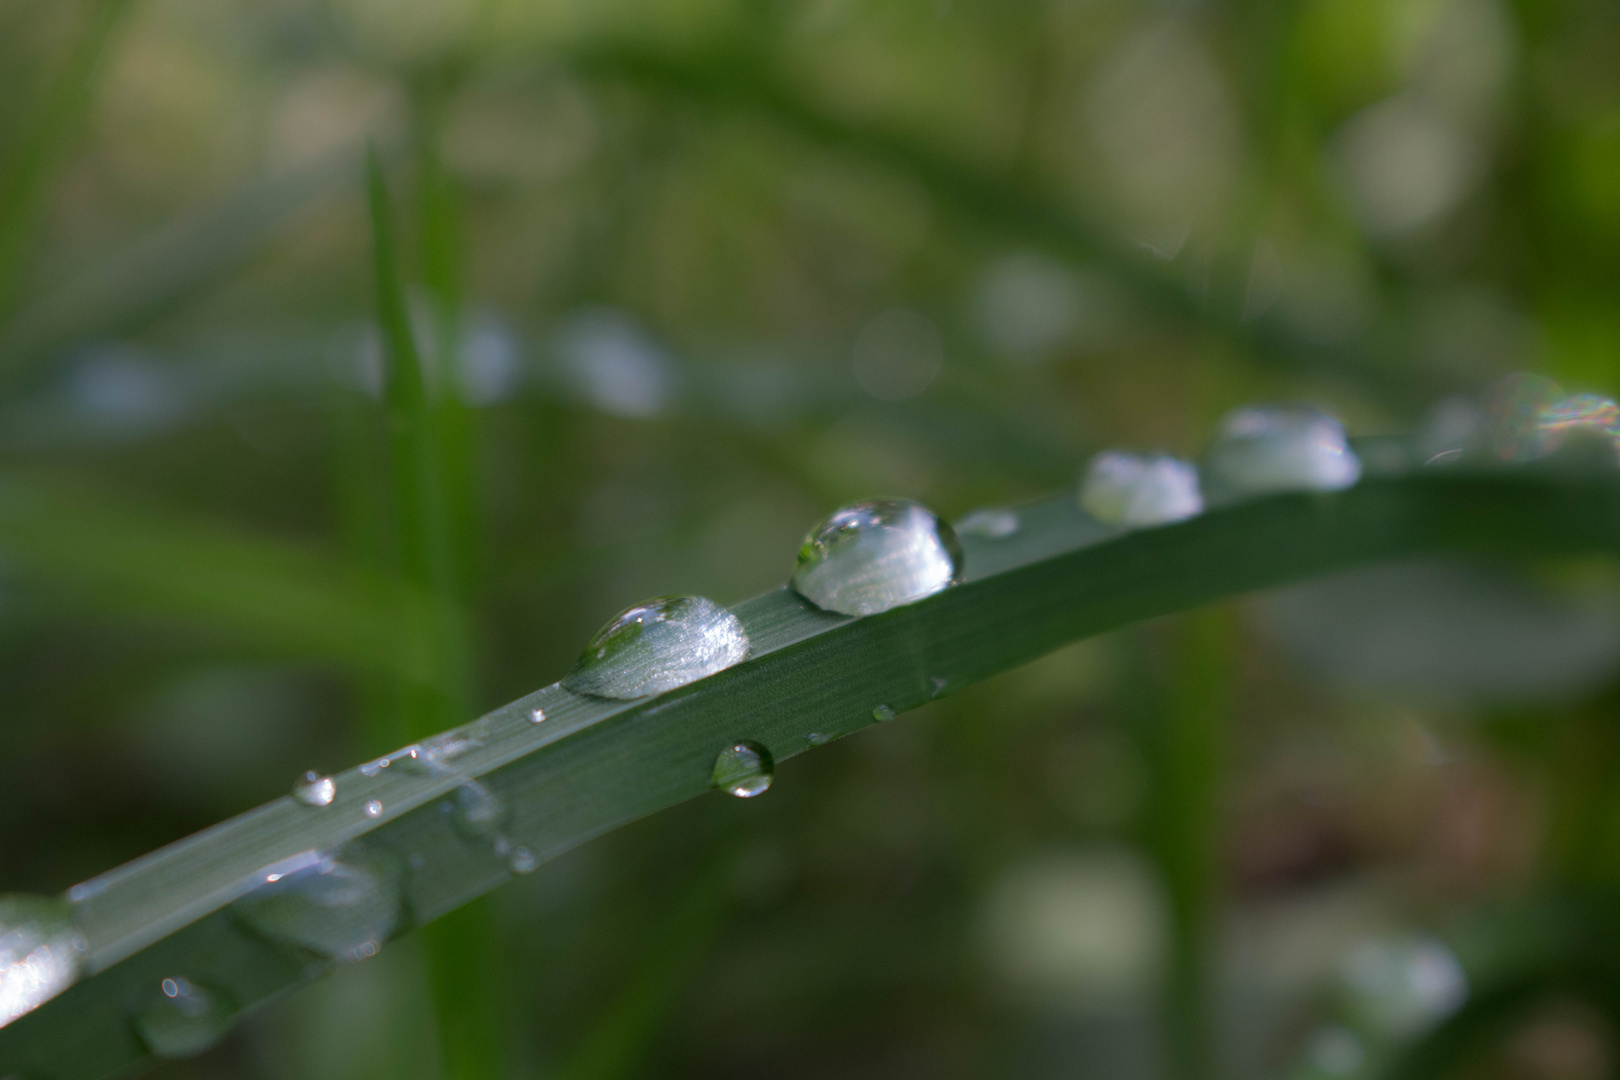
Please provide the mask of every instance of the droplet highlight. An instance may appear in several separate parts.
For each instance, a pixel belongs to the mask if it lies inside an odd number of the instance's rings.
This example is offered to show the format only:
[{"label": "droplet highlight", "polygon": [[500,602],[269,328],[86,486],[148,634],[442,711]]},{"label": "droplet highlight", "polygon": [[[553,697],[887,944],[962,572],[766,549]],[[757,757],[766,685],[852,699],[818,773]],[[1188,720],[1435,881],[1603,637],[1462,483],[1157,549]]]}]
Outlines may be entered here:
[{"label": "droplet highlight", "polygon": [[735,615],[715,602],[699,596],[671,596],[657,598],[624,610],[593,637],[562,685],[573,692],[612,699],[634,699],[666,692],[729,668],[748,657],[749,639]]},{"label": "droplet highlight", "polygon": [[401,867],[386,853],[352,843],[334,855],[310,853],[266,870],[263,884],[233,905],[232,911],[240,922],[269,940],[305,949],[340,963],[359,961],[375,954],[398,927],[402,918]]},{"label": "droplet highlight", "polygon": [[880,722],[886,722],[894,719],[897,714],[895,709],[891,706],[887,704],[879,704],[872,711],[873,720]]},{"label": "droplet highlight", "polygon": [[1107,451],[1094,456],[1081,481],[1079,500],[1081,508],[1098,520],[1110,524],[1138,527],[1165,524],[1190,518],[1200,513],[1204,507],[1197,468],[1190,463],[1167,455],[1141,455],[1120,451]]},{"label": "droplet highlight", "polygon": [[294,788],[294,795],[297,800],[307,806],[318,807],[330,806],[335,799],[337,789],[334,779],[311,770],[304,777]]},{"label": "droplet highlight", "polygon": [[1202,469],[1206,496],[1228,498],[1292,491],[1335,491],[1353,486],[1361,476],[1362,465],[1350,446],[1343,425],[1333,416],[1308,406],[1268,406],[1243,408],[1228,414],[1220,424],[1216,441],[1205,456]]},{"label": "droplet highlight", "polygon": [[73,923],[71,906],[62,900],[24,895],[0,895],[0,1028],[65,990],[78,978],[87,944]]},{"label": "droplet highlight", "polygon": [[979,509],[970,513],[957,522],[954,527],[958,535],[972,535],[992,539],[1004,539],[1017,533],[1021,525],[1020,518],[1017,512],[1009,509]]},{"label": "droplet highlight", "polygon": [[363,809],[366,816],[372,818],[377,818],[383,813],[383,805],[379,800],[371,799],[365,803]]},{"label": "droplet highlight", "polygon": [[236,1010],[225,995],[178,976],[162,979],[150,1003],[134,1017],[134,1028],[151,1053],[164,1058],[183,1058],[193,1056],[211,1047],[229,1030]]},{"label": "droplet highlight", "polygon": [[774,760],[768,749],[756,742],[744,740],[728,746],[717,756],[711,775],[712,785],[738,798],[752,798],[765,792],[771,785],[774,773]]},{"label": "droplet highlight", "polygon": [[529,721],[536,724],[544,722],[547,718],[543,709],[539,707],[535,707],[530,710],[528,716]]},{"label": "droplet highlight", "polygon": [[861,616],[879,613],[938,592],[962,580],[963,558],[961,546],[953,529],[923,505],[906,499],[876,499],[841,508],[811,530],[801,548],[791,580],[792,589],[819,608],[847,615]]}]

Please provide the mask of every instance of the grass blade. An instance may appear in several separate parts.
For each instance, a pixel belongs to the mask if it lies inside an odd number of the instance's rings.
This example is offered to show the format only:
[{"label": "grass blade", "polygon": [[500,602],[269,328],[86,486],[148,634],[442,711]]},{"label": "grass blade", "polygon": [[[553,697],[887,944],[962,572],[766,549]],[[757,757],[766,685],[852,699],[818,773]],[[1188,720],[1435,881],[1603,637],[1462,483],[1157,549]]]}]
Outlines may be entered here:
[{"label": "grass blade", "polygon": [[1344,493],[1275,496],[1212,511],[1184,523],[1123,534],[1084,517],[1069,494],[1022,510],[1020,531],[1003,541],[969,537],[964,584],[881,615],[856,620],[814,610],[784,588],[734,607],[754,646],[750,659],[713,677],[653,698],[631,702],[583,698],[552,684],[494,711],[461,733],[473,741],[450,775],[402,775],[399,769],[343,772],[334,804],[317,811],[285,797],[88,882],[70,893],[89,945],[87,978],[0,1031],[0,1070],[45,1072],[64,1080],[89,1080],[132,1067],[146,1056],[127,1026],[128,1001],[177,971],[250,1006],[321,973],[321,964],[240,930],[228,906],[260,885],[269,865],[357,840],[395,852],[414,868],[402,884],[415,920],[429,922],[510,879],[510,862],[454,833],[441,806],[472,778],[482,783],[508,808],[508,838],[543,860],[629,821],[706,792],[716,749],[742,737],[761,742],[782,762],[806,750],[810,733],[845,735],[872,724],[876,703],[907,710],[953,690],[1035,658],[1065,643],[1139,620],[1203,606],[1222,597],[1373,561],[1446,551],[1510,557],[1620,551],[1620,480],[1610,472],[1581,475],[1550,469],[1470,472],[1454,468],[1370,477]]}]

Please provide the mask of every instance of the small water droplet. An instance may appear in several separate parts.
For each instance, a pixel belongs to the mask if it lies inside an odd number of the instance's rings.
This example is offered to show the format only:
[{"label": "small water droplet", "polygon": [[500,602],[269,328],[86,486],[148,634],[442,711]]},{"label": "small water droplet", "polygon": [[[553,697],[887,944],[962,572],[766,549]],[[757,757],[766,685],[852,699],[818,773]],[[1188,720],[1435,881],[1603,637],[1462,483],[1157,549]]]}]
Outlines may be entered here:
[{"label": "small water droplet", "polygon": [[305,774],[304,779],[294,787],[295,798],[303,804],[315,807],[325,807],[331,805],[336,796],[336,785],[334,779],[311,770]]},{"label": "small water droplet", "polygon": [[1005,509],[979,509],[970,513],[958,521],[953,528],[960,535],[976,535],[991,539],[1002,539],[1014,535],[1020,528],[1020,518],[1016,511]]},{"label": "small water droplet", "polygon": [[1205,457],[1203,471],[1208,495],[1234,497],[1291,491],[1335,491],[1353,486],[1361,476],[1361,463],[1350,447],[1342,423],[1325,412],[1305,406],[1246,407],[1228,414],[1219,425],[1217,438]]},{"label": "small water droplet", "polygon": [[528,715],[531,723],[543,723],[546,719],[546,715],[543,709],[539,707],[535,707],[530,710]]},{"label": "small water droplet", "polygon": [[379,800],[373,799],[367,801],[364,805],[364,812],[368,817],[375,818],[380,816],[384,810],[383,805]]},{"label": "small water droplet", "polygon": [[931,697],[936,699],[944,694],[949,684],[947,678],[935,676],[930,678],[931,692]]},{"label": "small water droplet", "polygon": [[389,853],[353,842],[331,856],[312,853],[299,861],[295,869],[268,873],[264,884],[234,904],[231,910],[242,923],[270,940],[306,949],[337,962],[350,962],[372,956],[398,927],[402,916],[401,888],[402,869]]},{"label": "small water droplet", "polygon": [[673,596],[656,598],[621,612],[593,637],[562,685],[577,693],[613,699],[633,699],[666,692],[729,668],[748,657],[748,638],[735,614],[700,596]]},{"label": "small water droplet", "polygon": [[466,780],[457,787],[452,797],[442,805],[455,831],[467,839],[484,840],[496,835],[504,823],[507,813],[506,808],[500,799],[483,784],[474,780]]},{"label": "small water droplet", "polygon": [[533,872],[539,866],[539,860],[527,847],[519,846],[511,850],[509,861],[509,865],[513,873],[521,875]]},{"label": "small water droplet", "polygon": [[715,787],[741,798],[750,798],[763,793],[771,787],[774,771],[774,760],[768,749],[758,743],[746,740],[737,742],[726,748],[717,756],[711,775],[711,781]]},{"label": "small water droplet", "polygon": [[816,732],[811,732],[806,737],[806,742],[813,747],[818,747],[826,744],[834,739],[832,735],[826,733]]},{"label": "small water droplet", "polygon": [[386,756],[363,764],[358,768],[361,774],[369,778],[377,776],[384,768],[388,767],[390,759]]},{"label": "small water droplet", "polygon": [[1082,480],[1079,497],[1080,507],[1099,521],[1111,524],[1139,527],[1170,523],[1196,516],[1204,509],[1197,470],[1191,463],[1166,455],[1140,455],[1119,451],[1105,451],[1092,459]]},{"label": "small water droplet", "polygon": [[879,704],[873,709],[872,714],[875,721],[882,722],[886,722],[894,719],[897,714],[895,709],[889,705],[885,704]]},{"label": "small water droplet", "polygon": [[230,1027],[235,1011],[224,995],[179,976],[163,978],[150,1003],[135,1016],[134,1025],[139,1036],[153,1054],[166,1058],[184,1058],[200,1053],[216,1043]]},{"label": "small water droplet", "polygon": [[936,593],[962,580],[962,550],[953,529],[922,505],[906,499],[876,499],[842,507],[810,531],[800,551],[791,580],[792,589],[821,609],[856,616],[876,614]]},{"label": "small water droplet", "polygon": [[78,978],[87,943],[74,926],[71,906],[61,900],[25,895],[0,895],[0,1028],[63,991]]}]

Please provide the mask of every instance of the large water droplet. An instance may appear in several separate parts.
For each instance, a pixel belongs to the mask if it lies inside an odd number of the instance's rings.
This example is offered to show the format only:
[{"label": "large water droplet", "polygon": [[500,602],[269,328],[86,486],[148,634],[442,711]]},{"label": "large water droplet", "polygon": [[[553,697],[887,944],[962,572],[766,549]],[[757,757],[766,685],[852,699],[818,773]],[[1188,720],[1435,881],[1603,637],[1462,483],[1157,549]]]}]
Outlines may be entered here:
[{"label": "large water droplet", "polygon": [[86,947],[85,940],[73,924],[71,906],[60,900],[24,895],[0,895],[0,1028],[63,991],[77,979]]},{"label": "large water droplet", "polygon": [[200,1053],[216,1043],[229,1029],[235,1010],[224,994],[203,987],[183,977],[174,976],[162,979],[151,1003],[135,1016],[134,1023],[137,1032],[152,1054],[167,1058],[184,1058]]},{"label": "large water droplet", "polygon": [[795,591],[822,609],[855,616],[875,614],[936,593],[962,580],[962,550],[953,529],[922,505],[906,499],[876,499],[841,508],[811,530],[802,547],[790,582]]},{"label": "large water droplet", "polygon": [[304,779],[294,787],[295,798],[303,804],[315,807],[327,807],[334,801],[336,793],[336,784],[332,777],[321,775],[312,770],[305,774]]},{"label": "large water droplet", "polygon": [[483,784],[473,780],[467,780],[457,787],[452,797],[444,803],[445,811],[455,831],[466,839],[483,840],[496,836],[507,817],[506,807],[499,798]]},{"label": "large water droplet", "polygon": [[1209,450],[1203,464],[1206,492],[1212,496],[1233,497],[1289,491],[1333,491],[1353,486],[1361,475],[1361,463],[1349,446],[1343,425],[1331,415],[1306,406],[1270,406],[1239,409],[1227,415],[1220,425],[1216,442]]},{"label": "large water droplet", "polygon": [[735,615],[712,601],[698,596],[671,596],[656,598],[621,612],[593,637],[562,685],[578,693],[614,699],[632,699],[663,693],[731,667],[748,657],[749,639]]},{"label": "large water droplet", "polygon": [[1167,455],[1140,455],[1118,451],[1108,451],[1093,457],[1082,480],[1079,497],[1081,508],[1105,523],[1140,527],[1180,521],[1197,515],[1204,509],[1197,470],[1192,464]]},{"label": "large water droplet", "polygon": [[264,884],[232,906],[240,921],[272,941],[307,949],[338,962],[351,962],[374,955],[401,921],[402,906],[400,885],[401,869],[387,854],[353,843],[333,855],[308,854],[266,871]]},{"label": "large water droplet", "polygon": [[743,740],[728,746],[717,756],[710,778],[714,786],[740,798],[751,798],[768,790],[772,783],[774,772],[774,760],[768,749],[759,743]]}]

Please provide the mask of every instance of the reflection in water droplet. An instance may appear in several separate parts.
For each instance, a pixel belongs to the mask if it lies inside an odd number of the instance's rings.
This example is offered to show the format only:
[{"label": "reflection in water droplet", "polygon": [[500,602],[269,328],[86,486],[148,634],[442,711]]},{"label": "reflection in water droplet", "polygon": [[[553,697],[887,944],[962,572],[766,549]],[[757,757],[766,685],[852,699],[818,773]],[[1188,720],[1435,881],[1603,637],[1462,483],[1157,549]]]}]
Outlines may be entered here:
[{"label": "reflection in water droplet", "polygon": [[443,804],[454,830],[466,839],[483,840],[492,837],[499,831],[506,817],[506,808],[500,799],[483,784],[474,780],[466,780],[457,787],[452,797]]},{"label": "reflection in water droplet", "polygon": [[1139,455],[1118,451],[1108,451],[1096,455],[1091,461],[1081,483],[1079,498],[1081,508],[1104,523],[1141,527],[1180,521],[1197,515],[1204,509],[1197,470],[1192,464],[1166,455]]},{"label": "reflection in water droplet", "polygon": [[954,531],[924,506],[906,499],[876,499],[841,508],[811,530],[800,551],[790,584],[800,595],[822,609],[849,615],[872,615],[930,595],[962,580],[963,554]]},{"label": "reflection in water droplet", "polygon": [[955,524],[955,531],[960,535],[975,535],[993,539],[1002,539],[1015,534],[1020,526],[1020,519],[1016,511],[1004,509],[980,509],[970,513]]},{"label": "reflection in water droplet", "polygon": [[715,787],[741,798],[750,798],[763,793],[771,787],[774,771],[774,760],[768,749],[759,743],[744,740],[727,747],[717,756],[711,775],[711,781]]},{"label": "reflection in water droplet", "polygon": [[77,979],[87,943],[73,925],[71,906],[61,900],[23,895],[0,895],[0,1028],[63,991]]},{"label": "reflection in water droplet", "polygon": [[383,811],[383,805],[379,800],[373,799],[367,801],[364,805],[364,812],[368,817],[375,818],[380,816]]},{"label": "reflection in water droplet", "polygon": [[334,855],[309,854],[298,858],[293,869],[269,868],[264,884],[231,906],[233,913],[247,926],[271,940],[309,950],[339,962],[351,962],[374,955],[400,923],[402,908],[400,884],[401,868],[386,853],[358,844],[350,844]]},{"label": "reflection in water droplet", "polygon": [[1203,468],[1207,494],[1231,497],[1291,491],[1334,491],[1352,486],[1361,476],[1361,463],[1349,446],[1342,423],[1328,414],[1306,406],[1266,406],[1240,409],[1228,414],[1221,423],[1216,441],[1206,456]]},{"label": "reflection in water droplet", "polygon": [[520,846],[513,849],[510,854],[509,865],[514,874],[524,875],[532,872],[539,866],[539,859],[526,847]]},{"label": "reflection in water droplet", "polygon": [[546,719],[546,714],[542,708],[536,707],[529,711],[529,720],[533,723],[543,723]]},{"label": "reflection in water droplet", "polygon": [[331,805],[336,796],[336,785],[333,779],[311,770],[305,774],[304,779],[294,787],[295,798],[300,802],[313,807],[323,807]]},{"label": "reflection in water droplet", "polygon": [[134,1017],[134,1025],[139,1036],[153,1054],[166,1058],[184,1058],[200,1053],[216,1043],[229,1029],[235,1010],[223,995],[178,976],[163,978],[151,1002]]},{"label": "reflection in water droplet", "polygon": [[614,699],[632,699],[666,692],[729,668],[748,657],[748,638],[735,614],[699,595],[659,597],[621,612],[591,639],[575,666],[561,684],[573,692]]},{"label": "reflection in water droplet", "polygon": [[885,704],[880,704],[874,708],[872,714],[875,721],[882,722],[890,721],[894,719],[896,715],[896,710],[889,705]]}]

